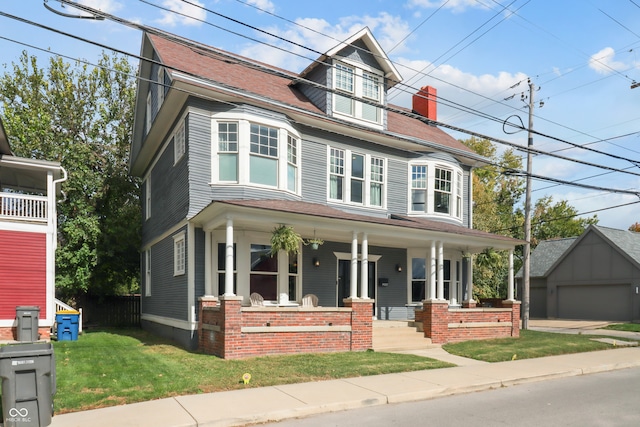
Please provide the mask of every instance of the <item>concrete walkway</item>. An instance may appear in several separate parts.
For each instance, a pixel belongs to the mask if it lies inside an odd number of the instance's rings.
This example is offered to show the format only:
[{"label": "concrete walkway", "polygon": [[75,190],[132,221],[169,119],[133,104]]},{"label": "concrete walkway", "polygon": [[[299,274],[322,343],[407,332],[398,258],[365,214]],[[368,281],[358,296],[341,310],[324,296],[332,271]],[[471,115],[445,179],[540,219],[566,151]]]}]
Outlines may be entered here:
[{"label": "concrete walkway", "polygon": [[[387,404],[420,400],[491,389],[542,380],[636,367],[640,367],[640,347],[632,347],[601,351],[495,363],[483,363],[449,355],[437,345],[425,348],[398,350],[459,363],[459,367],[316,382],[267,387],[169,398],[133,404],[54,416],[51,427],[91,426],[96,427],[129,426],[134,427],[170,427],[237,426],[307,416],[320,413]],[[573,333],[594,330],[582,325],[573,329]],[[548,328],[553,326],[530,325],[531,330],[535,327]],[[560,324],[556,329],[572,329]],[[609,335],[609,331],[597,331],[602,335]]]}]

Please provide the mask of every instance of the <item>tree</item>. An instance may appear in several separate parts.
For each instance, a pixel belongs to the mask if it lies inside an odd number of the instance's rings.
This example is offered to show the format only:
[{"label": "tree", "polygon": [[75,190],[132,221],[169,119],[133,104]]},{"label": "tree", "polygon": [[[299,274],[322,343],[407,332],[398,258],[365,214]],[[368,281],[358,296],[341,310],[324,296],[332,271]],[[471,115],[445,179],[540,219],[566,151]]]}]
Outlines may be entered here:
[{"label": "tree", "polygon": [[[473,219],[473,228],[521,239],[524,239],[524,209],[521,200],[526,190],[524,179],[509,173],[513,170],[521,169],[523,160],[510,149],[505,151],[498,157],[496,147],[488,140],[479,140],[473,137],[461,142],[489,160],[491,164],[474,170],[473,191],[474,204]],[[598,222],[597,215],[590,218],[577,218],[577,210],[563,200],[554,204],[550,195],[537,200],[532,215],[531,250],[535,248],[540,241],[549,239],[580,236],[587,226]],[[476,256],[473,270],[474,298],[505,297],[508,271],[508,253],[487,249]],[[519,271],[521,264],[523,247],[517,247],[515,253],[514,271]]]},{"label": "tree", "polygon": [[640,232],[640,223],[638,222],[637,222],[633,224],[628,228],[629,231],[636,232]]},{"label": "tree", "polygon": [[96,68],[77,62],[73,66],[58,57],[50,58],[47,70],[39,68],[36,57],[23,54],[0,78],[0,110],[15,155],[31,158],[58,161],[68,171],[69,179],[62,184],[63,198],[58,207],[58,249],[56,255],[56,289],[61,298],[66,298],[83,293],[110,294],[130,292],[138,287],[140,227],[139,182],[128,174],[129,145],[133,120],[135,92],[134,70],[125,58],[103,54]]}]

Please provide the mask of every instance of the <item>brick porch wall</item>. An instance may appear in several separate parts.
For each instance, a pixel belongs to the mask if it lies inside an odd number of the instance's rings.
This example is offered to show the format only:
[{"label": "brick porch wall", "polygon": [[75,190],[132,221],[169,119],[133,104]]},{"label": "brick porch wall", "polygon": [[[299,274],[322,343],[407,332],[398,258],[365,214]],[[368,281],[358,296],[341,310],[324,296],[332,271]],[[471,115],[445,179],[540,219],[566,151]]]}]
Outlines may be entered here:
[{"label": "brick porch wall", "polygon": [[[0,341],[15,341],[17,337],[16,327],[2,327],[0,330]],[[39,336],[39,340],[50,341],[50,337],[51,329],[50,327],[39,327],[38,330]]]},{"label": "brick porch wall", "polygon": [[428,300],[423,303],[422,309],[416,309],[416,319],[421,318],[425,337],[431,338],[432,342],[439,344],[472,340],[508,337],[519,337],[520,301],[502,301],[502,308],[448,308],[448,301]]},{"label": "brick porch wall", "polygon": [[242,297],[222,297],[217,299],[200,298],[199,348],[203,352],[227,359],[236,359],[267,355],[283,354],[353,351],[363,351],[372,347],[372,308],[373,300],[345,300],[345,308],[313,307],[241,307]]}]

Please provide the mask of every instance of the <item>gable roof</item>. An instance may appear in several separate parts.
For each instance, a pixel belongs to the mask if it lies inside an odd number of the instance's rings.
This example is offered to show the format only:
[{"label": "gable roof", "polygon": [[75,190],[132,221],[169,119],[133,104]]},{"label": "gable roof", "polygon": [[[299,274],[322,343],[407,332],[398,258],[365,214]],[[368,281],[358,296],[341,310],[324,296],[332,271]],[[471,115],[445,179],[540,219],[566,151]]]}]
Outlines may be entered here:
[{"label": "gable roof", "polygon": [[344,41],[339,43],[316,60],[310,64],[307,68],[300,73],[300,77],[304,77],[319,64],[322,64],[328,58],[336,56],[341,50],[359,40],[363,42],[371,53],[376,59],[381,68],[384,72],[384,76],[388,83],[388,89],[402,81],[401,75],[376,40],[368,27],[365,27],[358,32],[354,34]]},{"label": "gable roof", "polygon": [[[596,233],[618,251],[631,262],[636,264],[640,269],[640,233],[594,225],[590,225],[581,236],[577,237],[562,239],[542,241],[531,254],[530,263],[530,277],[546,277],[571,251],[576,246],[590,233]],[[522,267],[517,273],[516,277],[522,277]]]},{"label": "gable roof", "polygon": [[[317,107],[291,83],[300,77],[295,73],[195,42],[166,34],[144,33],[142,51],[148,58],[149,46],[153,48],[172,80],[172,86],[188,93],[200,93],[206,98],[233,103],[249,103],[284,113],[295,122],[355,137],[379,144],[410,151],[444,151],[463,159],[470,165],[484,164],[484,158],[442,130],[419,119],[411,116],[411,110],[393,106],[387,113],[387,131],[381,131],[331,117]],[[142,174],[143,166],[139,164],[138,155],[142,146],[143,128],[142,123],[136,123],[133,142],[138,148],[132,150],[132,173]],[[138,90],[138,116],[145,101]]]},{"label": "gable roof", "polygon": [[[531,254],[530,259],[530,277],[545,277],[552,267],[562,256],[567,250],[578,238],[576,237],[568,238],[548,240],[540,242]],[[515,277],[523,277],[523,269],[521,266]]]}]

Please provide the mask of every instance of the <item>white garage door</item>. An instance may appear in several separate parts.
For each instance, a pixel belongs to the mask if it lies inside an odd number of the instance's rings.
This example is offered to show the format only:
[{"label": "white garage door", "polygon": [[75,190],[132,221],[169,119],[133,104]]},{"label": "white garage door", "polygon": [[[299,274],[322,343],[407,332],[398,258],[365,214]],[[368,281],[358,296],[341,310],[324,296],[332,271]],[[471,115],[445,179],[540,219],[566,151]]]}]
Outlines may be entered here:
[{"label": "white garage door", "polygon": [[558,318],[569,319],[632,321],[632,304],[631,287],[628,285],[592,285],[558,286]]}]

